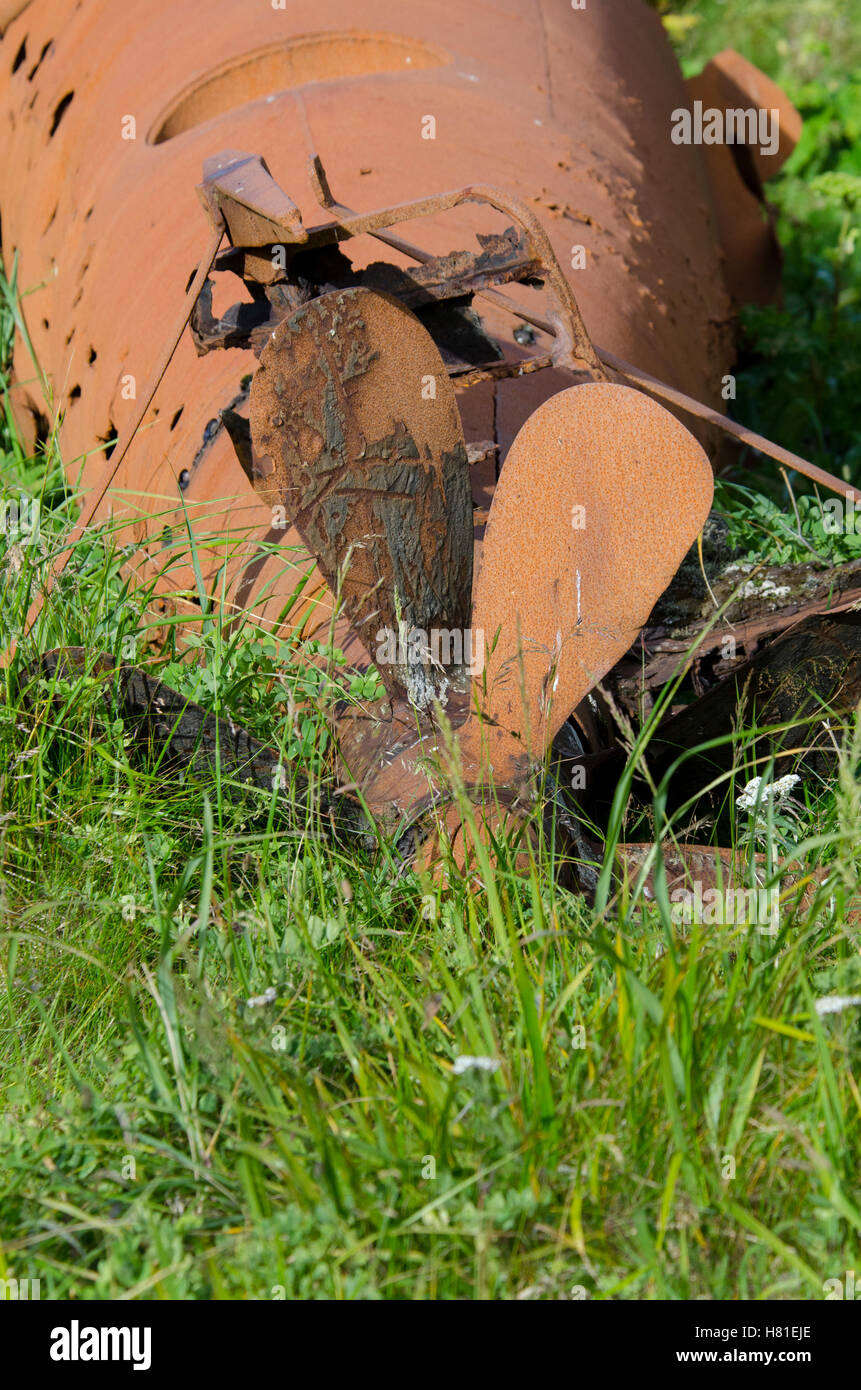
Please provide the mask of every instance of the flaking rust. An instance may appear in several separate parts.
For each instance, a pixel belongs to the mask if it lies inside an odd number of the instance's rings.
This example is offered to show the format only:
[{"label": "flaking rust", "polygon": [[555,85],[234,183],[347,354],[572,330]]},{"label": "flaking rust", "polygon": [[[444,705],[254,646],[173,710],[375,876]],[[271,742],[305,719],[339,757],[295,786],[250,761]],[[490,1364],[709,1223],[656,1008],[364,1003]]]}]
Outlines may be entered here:
[{"label": "flaking rust", "polygon": [[[348,289],[318,297],[283,323],[264,350],[251,390],[250,415],[258,493],[270,505],[284,504],[358,634],[371,652],[390,633],[467,628],[472,587],[473,533],[469,465],[454,393],[438,350],[417,319],[395,299],[364,289]],[[382,668],[419,709],[442,696],[447,677],[419,653],[414,660],[409,658]],[[291,383],[288,392],[278,388],[285,378]]]}]

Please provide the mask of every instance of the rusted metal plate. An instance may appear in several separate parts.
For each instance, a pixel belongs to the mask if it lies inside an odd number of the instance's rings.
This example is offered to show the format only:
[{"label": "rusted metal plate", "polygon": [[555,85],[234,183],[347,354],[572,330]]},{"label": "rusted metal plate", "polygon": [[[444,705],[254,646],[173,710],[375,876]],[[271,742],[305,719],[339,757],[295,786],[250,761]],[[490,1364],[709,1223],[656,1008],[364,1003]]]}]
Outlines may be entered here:
[{"label": "rusted metal plate", "polygon": [[353,626],[372,652],[389,638],[397,650],[399,633],[407,631],[405,661],[384,657],[380,668],[384,678],[391,672],[420,708],[441,688],[412,635],[467,627],[471,600],[473,531],[469,465],[454,394],[439,353],[419,321],[390,296],[354,288],[315,299],[283,321],[264,350],[251,390],[250,408],[255,488],[268,505],[284,507],[304,538],[334,592],[341,595]]},{"label": "rusted metal plate", "polygon": [[714,208],[726,256],[725,273],[728,287],[736,303],[771,303],[779,287],[782,258],[775,231],[773,215],[769,215],[762,183],[776,173],[794,148],[801,134],[801,118],[782,90],[762,72],[733,50],[724,50],[688,81],[691,103],[701,103],[702,109],[754,111],[759,131],[762,112],[770,142],[763,146],[758,137],[743,143],[722,142],[703,145],[703,153],[714,195]]},{"label": "rusted metal plate", "polygon": [[366,286],[394,293],[409,308],[460,297],[470,296],[480,290],[514,281],[524,281],[541,274],[541,260],[530,251],[527,235],[510,226],[503,235],[477,234],[481,250],[479,254],[461,251],[430,259],[417,268],[399,270],[383,262],[375,262],[364,271],[363,278]]},{"label": "rusted metal plate", "polygon": [[[480,679],[485,717],[533,759],[539,759],[567,716],[631,645],[707,517],[713,494],[712,472],[705,453],[690,433],[663,408],[630,388],[599,383],[570,388],[541,405],[521,429],[511,449],[494,496],[475,585],[472,628],[485,634],[486,666]],[[541,498],[540,516],[536,516],[535,497]]]}]

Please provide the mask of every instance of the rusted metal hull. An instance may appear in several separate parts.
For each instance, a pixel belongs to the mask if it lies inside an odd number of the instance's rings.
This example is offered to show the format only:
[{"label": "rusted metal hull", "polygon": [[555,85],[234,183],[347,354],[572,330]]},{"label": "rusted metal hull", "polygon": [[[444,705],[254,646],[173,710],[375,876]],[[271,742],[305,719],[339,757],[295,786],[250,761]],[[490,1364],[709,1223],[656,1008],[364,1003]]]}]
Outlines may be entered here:
[{"label": "rusted metal hull", "polygon": [[[379,206],[470,182],[496,183],[537,210],[563,267],[570,267],[573,246],[585,246],[587,269],[568,272],[593,339],[702,399],[717,402],[721,375],[729,364],[728,301],[702,151],[668,145],[669,111],[685,101],[685,89],[659,22],[638,0],[574,11],[563,1],[482,6],[367,0],[358,31],[354,6],[293,3],[284,11],[212,0],[203,19],[197,3],[33,0],[7,28],[1,49],[8,73],[1,115],[7,153],[0,182],[5,255],[18,252],[22,287],[41,286],[25,301],[28,326],[63,420],[60,439],[70,475],[91,480],[102,462],[90,452],[122,429],[156,360],[204,241],[195,189],[204,160],[225,146],[262,151],[277,182],[313,224],[315,203],[307,179],[305,118],[340,195],[355,208]],[[296,534],[271,532],[271,513],[254,494],[219,419],[220,409],[243,400],[242,381],[256,366],[252,353],[213,354],[198,360],[186,335],[106,503],[116,516],[139,516],[134,538],[161,531],[177,507],[179,477],[191,478],[182,496],[199,532],[232,537],[229,577],[243,607],[268,588],[259,609],[272,618],[309,564]],[[464,404],[466,440],[496,438],[502,458],[519,426],[541,400],[576,379],[562,371],[480,386]],[[464,206],[422,224],[422,245],[445,254],[485,226],[480,209]],[[16,356],[19,417],[45,411],[22,346]],[[488,502],[495,475],[492,461],[473,472],[477,500]],[[510,351],[511,322],[488,308],[483,321]],[[283,543],[283,556],[261,560],[252,541],[265,536]],[[192,589],[188,568],[172,566],[164,590]],[[326,590],[321,580],[308,586],[321,598],[311,622],[326,626]],[[223,562],[224,549],[211,548],[210,574]],[[427,115],[435,121],[435,139],[422,138]]]},{"label": "rusted metal hull", "polygon": [[[529,776],[564,719],[633,641],[709,510],[712,476],[697,440],[662,408],[613,382],[594,344],[713,405],[731,361],[731,293],[742,282],[724,253],[734,188],[725,166],[669,139],[671,115],[688,95],[656,14],[635,0],[573,10],[566,0],[508,0],[492,5],[367,0],[357,18],[345,3],[247,7],[177,0],[33,0],[8,25],[0,52],[11,70],[0,112],[10,154],[0,182],[5,255],[17,254],[31,340],[48,382],[48,405],[34,389],[25,344],[16,345],[15,413],[31,430],[56,417],[66,466],[136,549],[130,562],[166,610],[195,614],[196,573],[185,540],[190,525],[203,576],[230,610],[303,635],[332,635],[354,663],[367,664],[375,620],[390,630],[408,604],[410,625],[478,626],[496,645],[483,685],[454,682],[448,698],[461,772],[477,801],[492,773],[510,809],[529,794]],[[416,727],[415,671],[391,678],[392,711],[343,724],[345,755],[380,817],[435,804],[426,754],[441,732],[425,718]],[[490,357],[445,363],[414,312],[470,304],[479,293],[481,320],[463,320]],[[314,252],[314,272],[285,281],[269,255],[275,242]],[[164,348],[192,282],[191,326],[167,360]],[[533,356],[505,308],[498,286],[533,328]],[[420,250],[387,229],[421,217]],[[229,240],[208,280],[203,202],[214,258],[222,228]],[[224,302],[229,270],[241,276],[249,303]],[[119,436],[118,467],[101,499],[104,459]],[[574,539],[568,513],[580,505],[590,521]],[[710,174],[729,204],[716,219]],[[530,298],[540,280],[548,304],[537,314]],[[347,600],[333,627],[336,591]]]}]

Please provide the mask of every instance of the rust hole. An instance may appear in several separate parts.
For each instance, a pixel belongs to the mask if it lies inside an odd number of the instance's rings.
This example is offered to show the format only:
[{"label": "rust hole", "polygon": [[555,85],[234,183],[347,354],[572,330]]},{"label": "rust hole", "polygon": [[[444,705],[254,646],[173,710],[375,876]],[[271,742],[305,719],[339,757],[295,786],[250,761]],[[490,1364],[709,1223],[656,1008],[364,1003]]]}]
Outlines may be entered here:
[{"label": "rust hole", "polygon": [[26,60],[27,52],[27,40],[25,35],[17,52],[11,68],[12,74],[16,73]]},{"label": "rust hole", "polygon": [[89,351],[88,358],[88,363],[93,364],[97,359],[97,353],[95,349],[91,346]]},{"label": "rust hole", "polygon": [[74,98],[74,91],[65,94],[58,104],[54,111],[50,130],[49,134],[49,138],[53,138],[66,111]]},{"label": "rust hole", "polygon": [[97,437],[105,444],[104,454],[105,460],[109,460],[115,448],[118,436],[116,428],[111,420],[109,421],[108,428],[105,434]]},{"label": "rust hole", "polygon": [[328,33],[301,36],[236,57],[205,74],[181,92],[155,122],[147,137],[148,144],[161,144],[232,109],[275,94],[313,82],[323,82],[387,72],[406,72],[445,65],[451,61],[444,49],[399,35],[356,32]]},{"label": "rust hole", "polygon": [[174,413],[169,426],[170,431],[173,431],[178,423],[183,413],[184,406],[180,406]]},{"label": "rust hole", "polygon": [[53,43],[53,39],[50,39],[43,45],[37,62],[28,74],[28,81],[32,82],[49,51]]},{"label": "rust hole", "polygon": [[82,394],[80,385],[76,384],[69,392],[69,400],[77,400]]},{"label": "rust hole", "polygon": [[27,409],[32,418],[35,436],[35,445],[37,450],[45,450],[50,436],[51,430],[50,423],[46,415],[39,410],[37,406],[28,399],[25,403]]}]

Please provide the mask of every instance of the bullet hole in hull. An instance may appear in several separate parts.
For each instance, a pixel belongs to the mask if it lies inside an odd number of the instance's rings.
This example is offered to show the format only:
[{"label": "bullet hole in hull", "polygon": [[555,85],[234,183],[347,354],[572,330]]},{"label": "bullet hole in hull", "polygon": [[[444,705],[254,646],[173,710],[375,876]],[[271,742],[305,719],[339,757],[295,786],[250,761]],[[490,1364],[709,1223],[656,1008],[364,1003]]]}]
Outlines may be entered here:
[{"label": "bullet hole in hull", "polygon": [[115,449],[118,436],[117,431],[112,421],[108,424],[108,429],[105,435],[98,436],[101,442],[105,444],[104,455],[106,460],[110,458]]},{"label": "bullet hole in hull", "polygon": [[33,420],[35,435],[35,446],[37,450],[43,451],[47,444],[51,431],[50,423],[47,417],[30,402],[27,402],[27,408]]},{"label": "bullet hole in hull", "polygon": [[28,81],[32,82],[53,44],[53,38],[44,44],[41,50],[38,60],[28,74]]},{"label": "bullet hole in hull", "polygon": [[74,92],[68,92],[62,98],[55,109],[53,116],[49,134],[49,138],[53,138],[66,112],[74,97]]},{"label": "bullet hole in hull", "polygon": [[88,360],[88,364],[93,364],[97,359],[97,352],[92,346],[89,351]]},{"label": "bullet hole in hull", "polygon": [[169,427],[170,431],[173,431],[177,425],[183,413],[184,406],[180,406],[175,412],[173,416]]},{"label": "bullet hole in hull", "polygon": [[188,469],[183,469],[178,476],[178,483],[181,491],[187,490],[190,480],[190,475]]},{"label": "bullet hole in hull", "polygon": [[16,73],[26,60],[27,52],[27,41],[25,37],[22,41],[14,60],[11,70],[12,74]]},{"label": "bullet hole in hull", "polygon": [[82,394],[80,385],[76,384],[69,393],[69,400],[78,400]]}]

